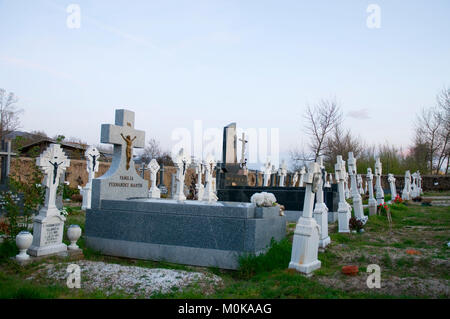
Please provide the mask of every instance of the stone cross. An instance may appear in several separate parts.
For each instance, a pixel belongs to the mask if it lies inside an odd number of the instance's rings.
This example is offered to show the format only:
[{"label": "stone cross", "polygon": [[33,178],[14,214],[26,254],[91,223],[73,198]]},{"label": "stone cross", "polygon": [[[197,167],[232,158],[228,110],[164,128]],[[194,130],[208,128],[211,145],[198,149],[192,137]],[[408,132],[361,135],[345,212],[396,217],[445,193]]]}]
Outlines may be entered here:
[{"label": "stone cross", "polygon": [[82,206],[82,210],[90,209],[91,207],[92,185],[92,181],[95,177],[95,173],[98,172],[99,166],[99,161],[100,153],[96,147],[91,146],[86,150],[85,155],[87,162],[86,168],[88,173],[88,181],[84,188],[81,190],[83,198]]},{"label": "stone cross", "polygon": [[298,179],[298,171],[295,171],[295,172],[292,179],[292,187],[295,187],[297,183]]},{"label": "stone cross", "polygon": [[382,165],[382,164],[379,157],[376,160],[375,168],[376,186],[376,196],[377,204],[380,205],[384,204],[384,192],[381,185]]},{"label": "stone cross", "polygon": [[361,174],[358,174],[357,176],[358,190],[360,194],[361,195],[365,194],[363,186],[363,180]]},{"label": "stone cross", "polygon": [[368,202],[369,212],[369,216],[376,215],[377,211],[377,202],[374,197],[373,182],[373,177],[372,170],[371,168],[367,168],[366,183],[367,181],[369,196]]},{"label": "stone cross", "polygon": [[351,180],[351,190],[353,202],[353,206],[355,217],[356,218],[360,220],[364,220],[365,218],[363,210],[362,201],[362,199],[358,189],[357,180],[357,171],[356,160],[353,155],[353,152],[349,152],[348,157],[348,165],[349,173]]},{"label": "stone cross", "polygon": [[397,196],[396,187],[395,182],[396,180],[393,174],[388,174],[388,181],[390,185],[391,195],[391,199],[393,202]]},{"label": "stone cross", "polygon": [[143,148],[145,145],[145,132],[134,129],[135,117],[135,113],[131,111],[123,109],[115,110],[115,124],[102,124],[101,129],[101,143],[108,143],[114,146],[112,162],[108,171],[100,177],[93,180],[92,205],[93,209],[100,208],[101,200],[124,200],[134,197],[139,197],[148,198],[148,181],[143,179],[136,171],[132,154],[134,148]]},{"label": "stone cross", "polygon": [[268,160],[262,169],[263,171],[263,186],[265,187],[269,186],[269,182],[270,176],[272,173],[272,166],[269,160]]},{"label": "stone cross", "polygon": [[346,199],[350,198],[350,191],[348,186],[349,174],[347,171],[345,174],[344,187],[345,185],[345,197]]},{"label": "stone cross", "polygon": [[56,205],[56,194],[60,179],[61,174],[70,166],[70,161],[61,148],[60,144],[51,144],[36,160],[36,164],[43,173],[44,177],[43,185],[46,187],[45,200],[44,205],[40,210],[38,215],[33,218],[33,242],[31,246],[28,250],[28,254],[35,256],[41,256],[61,252],[67,250],[67,246],[62,243],[63,232],[65,217],[60,212]]},{"label": "stone cross", "polygon": [[339,201],[338,208],[338,232],[346,232],[346,233],[350,232],[349,226],[349,222],[351,215],[351,213],[349,205],[346,201],[345,196],[345,191],[344,184],[347,174],[345,168],[345,161],[343,161],[342,156],[338,154],[337,158],[337,162],[335,165],[335,177],[338,184]]},{"label": "stone cross", "polygon": [[411,175],[412,176],[411,193],[411,198],[415,198],[420,196],[420,193],[418,187],[418,173],[416,172]]},{"label": "stone cross", "polygon": [[287,167],[284,160],[283,160],[281,165],[278,171],[279,179],[279,185],[280,187],[284,187],[285,185],[285,180],[287,173]]},{"label": "stone cross", "polygon": [[7,187],[10,170],[11,155],[15,157],[16,153],[11,152],[11,141],[7,140],[9,141],[2,140],[1,143],[0,157],[2,158],[1,163],[1,173],[0,187],[6,188]]},{"label": "stone cross", "polygon": [[321,248],[325,248],[329,244],[331,240],[328,234],[328,208],[324,202],[324,196],[323,187],[325,187],[324,183],[326,179],[326,175],[325,168],[323,164],[323,158],[319,157],[317,164],[319,165],[322,175],[318,183],[318,189],[316,193],[316,202],[313,214],[315,220],[320,227],[319,246]]},{"label": "stone cross", "polygon": [[241,159],[240,161],[242,169],[243,168],[246,166],[245,151],[245,146],[247,142],[248,144],[248,140],[245,139],[245,133],[243,131],[242,135],[242,138],[238,140],[242,142]]},{"label": "stone cross", "polygon": [[215,192],[214,181],[212,174],[213,174],[216,164],[217,164],[214,158],[211,154],[209,154],[206,159],[204,163],[205,169],[205,184],[206,182],[203,198],[204,201],[208,201],[209,202],[218,200],[218,198]]},{"label": "stone cross", "polygon": [[146,166],[145,162],[142,162],[141,164],[141,168],[140,166],[139,171],[141,172],[141,176],[144,180],[145,178],[145,171],[149,170],[150,169],[144,166]]},{"label": "stone cross", "polygon": [[326,170],[324,173],[324,180],[325,182],[324,187],[327,188],[331,188],[330,180],[329,180],[328,176],[331,176],[331,174],[329,174]]},{"label": "stone cross", "polygon": [[303,167],[301,168],[299,173],[300,175],[299,187],[304,187],[304,176],[306,172],[305,166],[301,166]]},{"label": "stone cross", "polygon": [[160,168],[160,166],[157,161],[156,159],[152,159],[148,165],[148,168],[150,172],[150,175],[151,187],[149,191],[149,197],[152,198],[160,198],[161,193],[160,189],[156,186],[157,178],[157,174]]},{"label": "stone cross", "polygon": [[185,152],[183,148],[181,148],[175,159],[175,164],[177,168],[176,177],[176,189],[175,194],[173,198],[177,200],[186,200],[186,197],[184,193],[184,188],[185,176],[188,168],[191,162],[191,158]]},{"label": "stone cross", "polygon": [[315,194],[319,189],[322,178],[322,173],[319,164],[314,162],[309,163],[308,172],[305,177],[305,182],[306,186],[303,210],[303,214],[298,221],[294,232],[294,236],[292,248],[291,259],[289,266],[290,269],[295,269],[300,272],[308,275],[312,272],[320,267],[321,263],[318,259],[319,238],[321,230],[315,219],[312,217]]},{"label": "stone cross", "polygon": [[202,176],[205,172],[205,165],[201,162],[203,161],[199,161],[195,163],[195,171],[197,175],[197,182],[195,186],[196,187],[197,195],[197,200],[201,201],[202,199],[203,201],[204,190],[204,186],[202,182]]},{"label": "stone cross", "polygon": [[411,200],[411,193],[410,195],[411,189],[411,177],[410,172],[408,169],[405,173],[405,177],[404,188],[402,192],[402,199],[405,200]]}]

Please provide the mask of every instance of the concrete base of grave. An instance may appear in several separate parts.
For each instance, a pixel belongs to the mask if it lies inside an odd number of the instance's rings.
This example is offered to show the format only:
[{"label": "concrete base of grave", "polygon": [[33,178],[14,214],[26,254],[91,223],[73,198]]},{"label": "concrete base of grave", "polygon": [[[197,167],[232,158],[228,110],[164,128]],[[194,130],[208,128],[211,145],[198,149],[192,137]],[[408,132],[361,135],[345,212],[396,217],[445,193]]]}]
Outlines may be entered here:
[{"label": "concrete base of grave", "polygon": [[38,262],[47,259],[45,258],[54,257],[63,259],[76,260],[83,259],[84,257],[83,251],[80,249],[76,250],[69,250],[43,256],[39,256],[37,257],[33,256],[29,256],[29,258],[24,260],[19,260],[15,257],[11,257],[11,261],[12,260],[16,261],[19,265],[24,266],[30,264],[34,262]]},{"label": "concrete base of grave", "polygon": [[338,212],[338,232],[341,233],[348,233],[350,232],[349,225],[349,221],[351,217],[351,213],[347,204],[345,203],[341,204],[340,202],[339,207],[340,205]]},{"label": "concrete base of grave", "polygon": [[369,206],[368,204],[369,210],[369,216],[372,216],[377,214],[377,204],[376,200],[369,200]]},{"label": "concrete base of grave", "polygon": [[60,211],[55,208],[48,208],[50,209],[43,208],[39,215],[35,216],[33,220],[33,240],[32,244],[27,251],[29,255],[37,257],[42,256],[55,254],[66,251],[68,246],[62,243],[64,226],[65,217],[58,215]]},{"label": "concrete base of grave", "polygon": [[239,256],[247,254],[259,254],[267,251],[272,238],[278,241],[286,236],[286,217],[279,215],[279,207],[271,207],[273,213],[257,214],[255,205],[248,203],[224,202],[181,201],[161,199],[132,199],[123,201],[103,200],[100,208],[87,210],[85,229],[86,246],[107,255],[123,257],[229,269],[237,269]]}]

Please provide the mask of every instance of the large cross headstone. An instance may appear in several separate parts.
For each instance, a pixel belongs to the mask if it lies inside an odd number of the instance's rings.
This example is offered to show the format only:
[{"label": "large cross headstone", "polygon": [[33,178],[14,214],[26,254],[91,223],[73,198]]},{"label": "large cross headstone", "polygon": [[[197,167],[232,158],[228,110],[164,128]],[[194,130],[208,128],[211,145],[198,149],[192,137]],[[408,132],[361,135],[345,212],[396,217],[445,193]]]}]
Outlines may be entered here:
[{"label": "large cross headstone", "polygon": [[152,198],[160,198],[161,193],[160,189],[156,186],[157,178],[157,174],[160,168],[160,166],[157,161],[156,159],[152,159],[149,164],[148,167],[150,174],[151,187],[149,191],[149,197]]},{"label": "large cross headstone", "polygon": [[323,188],[325,187],[326,175],[325,168],[323,164],[323,158],[319,157],[317,164],[319,165],[321,172],[321,177],[318,183],[318,189],[316,193],[316,202],[313,214],[314,218],[319,226],[321,230],[319,240],[319,248],[325,248],[331,241],[331,240],[328,234],[328,210],[329,210],[324,201],[324,195]]},{"label": "large cross headstone", "polygon": [[353,202],[353,206],[355,217],[360,220],[365,220],[365,218],[363,210],[362,199],[358,189],[357,180],[357,173],[356,158],[354,158],[353,153],[354,152],[349,152],[348,157],[348,167],[349,173],[351,180],[351,190]]},{"label": "large cross headstone", "polygon": [[313,209],[315,194],[318,190],[320,186],[320,181],[322,178],[322,173],[319,164],[313,162],[309,164],[308,171],[305,177],[305,182],[306,186],[303,213],[296,225],[292,247],[291,260],[289,264],[289,268],[294,269],[304,274],[309,275],[315,270],[321,267],[321,263],[318,259],[319,238],[321,230],[319,225],[313,217]]},{"label": "large cross headstone", "polygon": [[382,168],[382,164],[379,157],[376,160],[375,167],[376,187],[376,196],[377,204],[380,205],[384,204],[384,192],[381,183]]},{"label": "large cross headstone", "polygon": [[106,199],[111,200],[125,200],[130,198],[143,197],[148,197],[148,182],[138,175],[134,164],[133,155],[133,148],[143,148],[145,145],[145,132],[134,129],[135,117],[135,113],[124,109],[120,109],[115,111],[115,125],[107,124],[102,124],[101,131],[101,143],[108,143],[114,145],[113,157],[111,165],[108,171],[102,176],[93,180],[92,203],[92,208],[100,208],[102,200]]},{"label": "large cross headstone", "polygon": [[64,153],[59,144],[51,144],[36,160],[36,164],[44,174],[44,179],[43,184],[46,188],[45,199],[44,205],[40,210],[38,215],[33,218],[33,242],[28,250],[28,254],[34,256],[40,256],[58,253],[67,250],[67,246],[62,243],[64,223],[65,219],[56,205],[56,194],[59,184],[61,175],[70,165],[70,161]]},{"label": "large cross headstone", "polygon": [[377,202],[375,198],[374,199],[373,179],[372,169],[369,167],[367,170],[366,180],[368,184],[369,200],[368,198],[369,216],[376,215],[377,211]]},{"label": "large cross headstone", "polygon": [[91,208],[92,186],[92,181],[95,177],[95,173],[98,172],[99,166],[99,161],[100,153],[98,149],[94,146],[90,146],[85,152],[85,156],[87,160],[87,164],[86,168],[88,173],[88,181],[86,185],[81,190],[83,198],[82,207],[83,210],[89,209]]},{"label": "large cross headstone", "polygon": [[345,192],[344,184],[346,177],[345,161],[343,161],[342,156],[338,154],[337,158],[337,162],[335,165],[335,169],[336,179],[338,183],[339,200],[338,209],[338,232],[342,232],[346,233],[350,232],[349,226],[349,222],[351,215],[351,213],[349,205],[346,201],[345,196],[346,190]]}]

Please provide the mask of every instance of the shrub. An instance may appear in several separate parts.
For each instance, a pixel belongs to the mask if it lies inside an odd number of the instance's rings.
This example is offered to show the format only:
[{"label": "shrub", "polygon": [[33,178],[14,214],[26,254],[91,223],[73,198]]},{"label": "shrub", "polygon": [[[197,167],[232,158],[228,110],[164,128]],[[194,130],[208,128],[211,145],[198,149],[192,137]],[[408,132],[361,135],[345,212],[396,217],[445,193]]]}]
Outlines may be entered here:
[{"label": "shrub", "polygon": [[389,206],[385,203],[383,204],[378,205],[377,209],[378,213],[379,214],[383,216],[386,216],[389,209]]},{"label": "shrub", "polygon": [[393,203],[397,204],[401,204],[403,203],[403,199],[399,196],[401,195],[397,195],[395,199],[394,198]]}]

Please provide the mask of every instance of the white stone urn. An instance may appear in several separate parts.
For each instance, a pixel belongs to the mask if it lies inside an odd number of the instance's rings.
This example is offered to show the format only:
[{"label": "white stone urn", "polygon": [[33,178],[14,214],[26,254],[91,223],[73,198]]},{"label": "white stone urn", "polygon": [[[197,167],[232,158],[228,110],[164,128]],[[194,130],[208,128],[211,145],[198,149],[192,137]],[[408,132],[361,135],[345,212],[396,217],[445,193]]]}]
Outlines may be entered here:
[{"label": "white stone urn", "polygon": [[68,247],[69,250],[78,250],[79,248],[77,244],[76,243],[80,237],[82,232],[82,231],[79,225],[70,225],[68,228],[67,232],[67,236],[69,240],[71,243]]},{"label": "white stone urn", "polygon": [[33,240],[33,236],[30,232],[26,231],[21,231],[16,237],[16,244],[19,250],[19,254],[15,258],[20,261],[28,260],[31,257],[27,254],[27,250],[31,245]]}]

